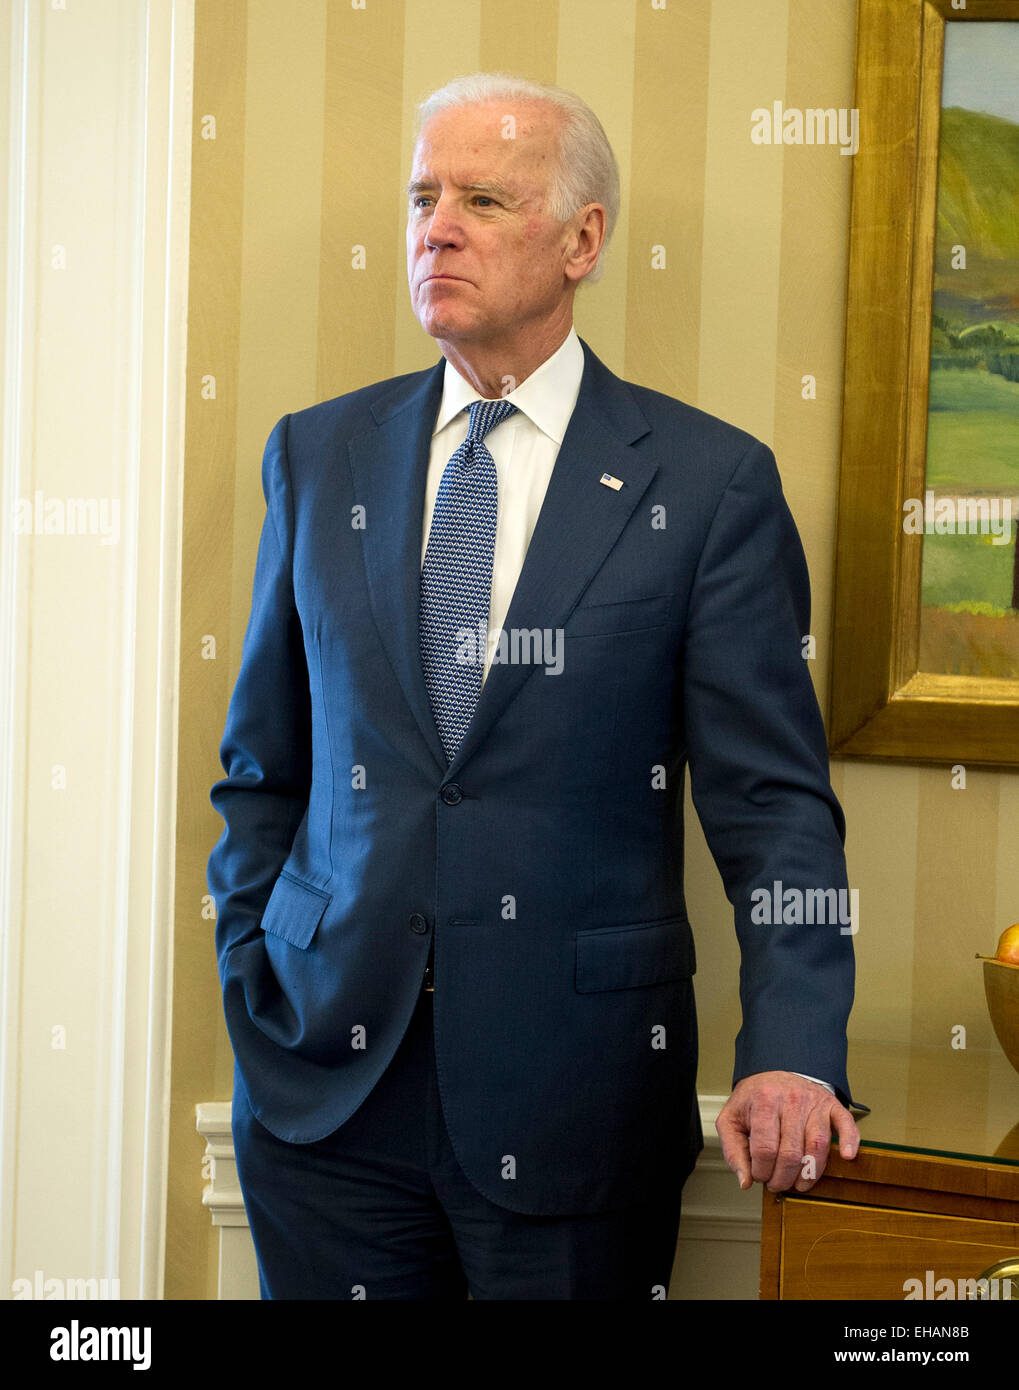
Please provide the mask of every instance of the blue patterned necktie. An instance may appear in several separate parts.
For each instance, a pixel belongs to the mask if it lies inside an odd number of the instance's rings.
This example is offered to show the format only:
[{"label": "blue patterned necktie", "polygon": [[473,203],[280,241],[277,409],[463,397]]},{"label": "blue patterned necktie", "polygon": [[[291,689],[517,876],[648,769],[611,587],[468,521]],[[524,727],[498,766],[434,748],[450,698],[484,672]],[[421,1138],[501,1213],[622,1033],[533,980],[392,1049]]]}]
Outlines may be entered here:
[{"label": "blue patterned necktie", "polygon": [[506,400],[477,400],[469,405],[470,421],[467,438],[452,455],[443,474],[436,499],[421,575],[419,622],[422,666],[435,720],[448,761],[452,762],[477,704],[487,646],[488,622],[498,504],[497,472],[493,458],[483,442],[487,433],[518,409]]}]

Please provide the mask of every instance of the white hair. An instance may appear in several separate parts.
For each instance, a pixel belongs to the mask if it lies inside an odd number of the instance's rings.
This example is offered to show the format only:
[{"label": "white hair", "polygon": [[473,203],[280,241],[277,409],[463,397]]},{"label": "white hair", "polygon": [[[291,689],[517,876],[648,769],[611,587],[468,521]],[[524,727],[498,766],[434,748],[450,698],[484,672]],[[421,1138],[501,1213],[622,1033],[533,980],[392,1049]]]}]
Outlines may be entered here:
[{"label": "white hair", "polygon": [[558,158],[550,176],[546,206],[549,216],[565,222],[586,204],[596,202],[605,206],[607,230],[597,262],[585,278],[592,282],[601,278],[604,256],[618,216],[620,198],[618,165],[599,118],[581,98],[566,89],[536,83],[507,73],[479,73],[454,79],[425,98],[418,106],[417,136],[434,113],[448,108],[491,103],[506,99],[541,101],[554,106],[561,117]]}]

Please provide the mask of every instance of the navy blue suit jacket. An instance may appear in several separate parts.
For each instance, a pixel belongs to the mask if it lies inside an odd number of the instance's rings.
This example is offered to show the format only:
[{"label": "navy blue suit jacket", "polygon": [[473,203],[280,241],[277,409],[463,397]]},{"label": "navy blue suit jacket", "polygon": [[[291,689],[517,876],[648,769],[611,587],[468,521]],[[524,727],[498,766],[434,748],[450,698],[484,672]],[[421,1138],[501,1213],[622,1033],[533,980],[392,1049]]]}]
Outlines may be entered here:
[{"label": "navy blue suit jacket", "polygon": [[743,1017],[732,1078],[778,1068],[828,1078],[847,1102],[845,1029],[853,992],[853,939],[836,925],[755,924],[749,895],[756,887],[845,888],[844,820],[829,783],[825,736],[801,643],[809,628],[808,572],[771,451],[744,432],[662,394],[617,379],[584,343],[584,376],[504,627],[562,631],[563,670],[554,675],[539,664],[493,663],[463,745],[447,767],[422,677],[417,624],[424,488],[445,363],[373,385],[282,418],[271,433],[262,464],[267,510],[257,560],[250,622],[221,747],[225,775],[211,795],[227,826],[208,863],[226,1017],[242,1085],[259,1120],[283,1140],[310,1142],[341,1126],[371,1091],[397,1049],[414,1008],[434,940],[436,1065],[447,1128],[466,1177],[489,1199],[518,1212],[565,1215],[624,1206],[663,1182],[677,1189],[703,1146],[695,1095],[694,947],[683,891],[683,790],[688,765],[695,804],[736,915]]}]

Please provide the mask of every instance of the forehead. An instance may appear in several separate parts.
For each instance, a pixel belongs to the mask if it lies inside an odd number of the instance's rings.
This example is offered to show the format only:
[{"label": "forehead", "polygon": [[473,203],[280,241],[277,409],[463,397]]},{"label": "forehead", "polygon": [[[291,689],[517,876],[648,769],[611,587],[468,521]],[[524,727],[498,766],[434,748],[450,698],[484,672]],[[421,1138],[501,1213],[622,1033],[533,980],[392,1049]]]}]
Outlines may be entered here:
[{"label": "forehead", "polygon": [[544,184],[555,153],[559,124],[558,112],[546,103],[507,100],[439,110],[424,126],[414,147],[413,170],[415,179],[427,175],[465,185],[480,182],[486,174],[496,173],[524,189]]}]

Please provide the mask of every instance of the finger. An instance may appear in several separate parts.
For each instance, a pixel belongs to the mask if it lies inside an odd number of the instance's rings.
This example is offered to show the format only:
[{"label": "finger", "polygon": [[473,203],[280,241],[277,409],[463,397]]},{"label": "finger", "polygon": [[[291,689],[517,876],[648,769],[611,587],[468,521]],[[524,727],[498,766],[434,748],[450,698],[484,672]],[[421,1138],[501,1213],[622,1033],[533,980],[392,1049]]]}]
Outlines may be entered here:
[{"label": "finger", "polygon": [[737,1175],[741,1191],[752,1186],[751,1165],[750,1152],[745,1129],[725,1107],[716,1119],[715,1127],[719,1137],[725,1162]]},{"label": "finger", "polygon": [[860,1135],[856,1124],[849,1110],[839,1104],[833,1107],[831,1121],[837,1135],[840,1155],[847,1159],[854,1159],[859,1149]]},{"label": "finger", "polygon": [[802,1102],[786,1098],[779,1113],[779,1145],[771,1177],[767,1184],[772,1192],[781,1192],[791,1190],[800,1176],[804,1152],[806,1116]]},{"label": "finger", "polygon": [[816,1105],[808,1114],[803,1134],[803,1150],[799,1174],[794,1184],[794,1190],[801,1192],[809,1191],[823,1174],[827,1164],[831,1140],[833,1104],[828,1100]]},{"label": "finger", "polygon": [[774,1100],[767,1100],[763,1096],[756,1099],[750,1119],[750,1141],[749,1146],[752,1163],[752,1178],[770,1185],[780,1152],[781,1136],[780,1111]]}]

